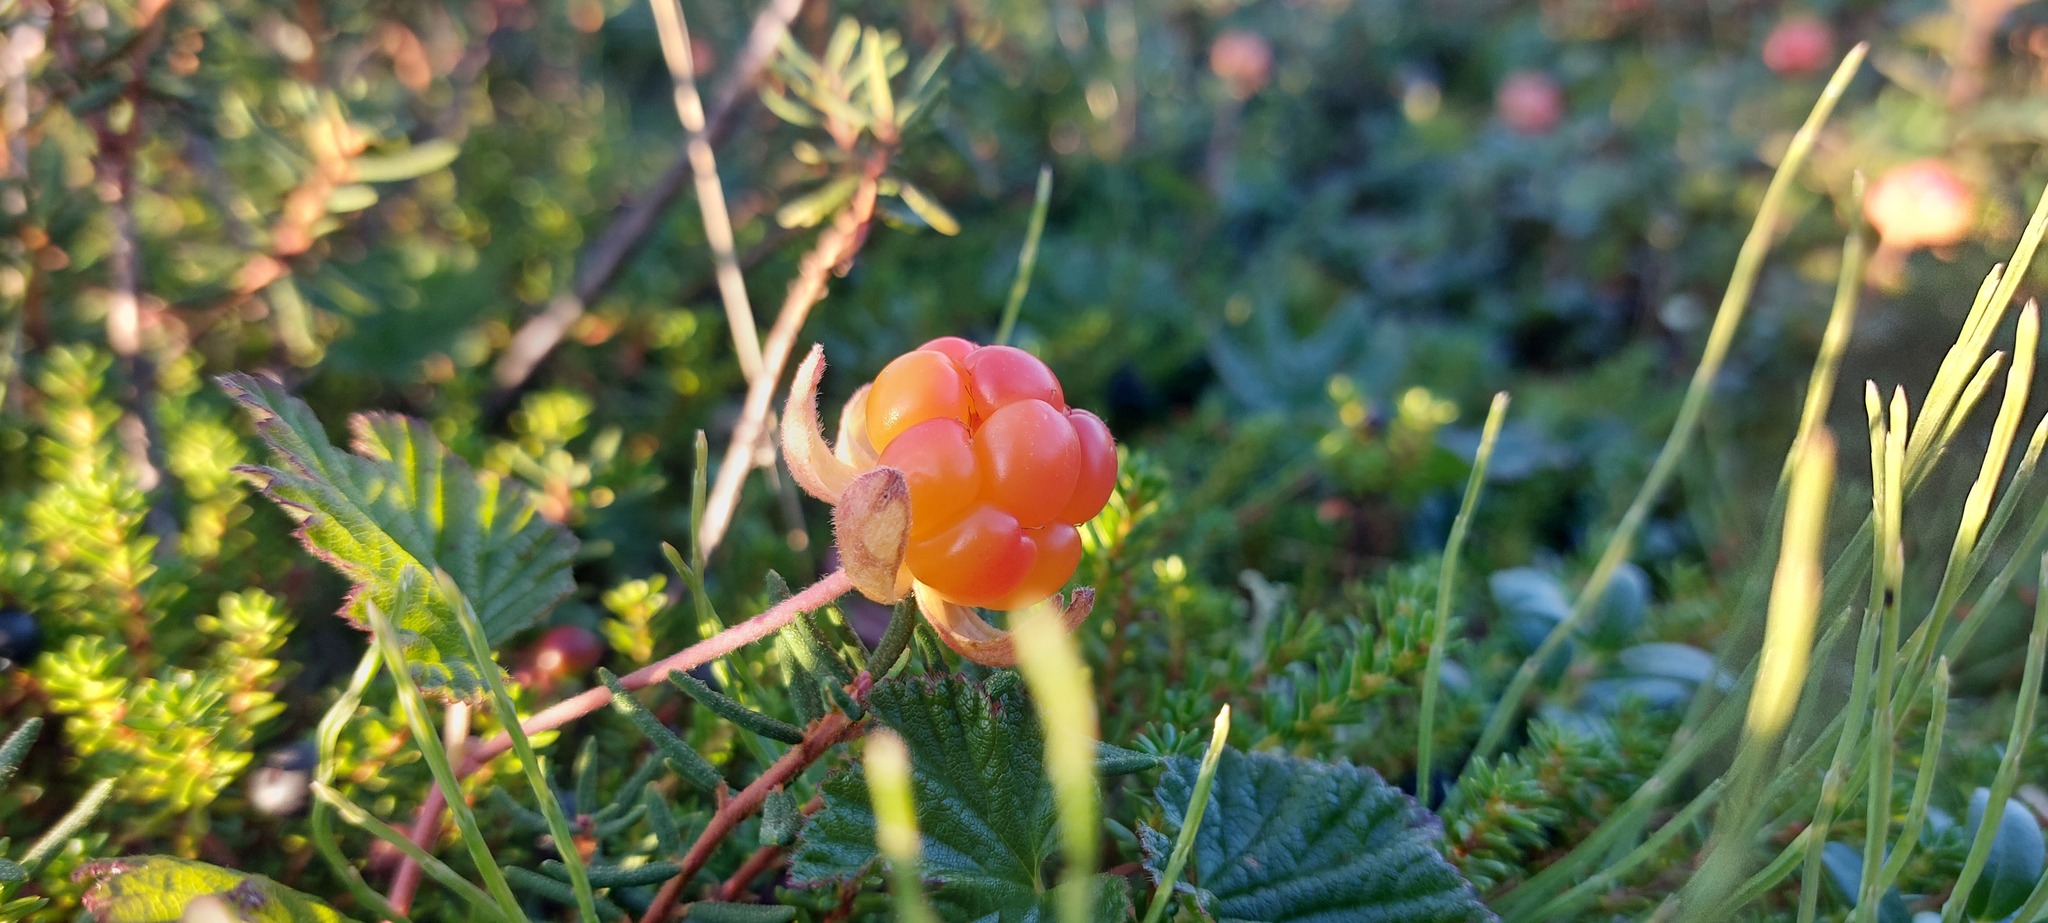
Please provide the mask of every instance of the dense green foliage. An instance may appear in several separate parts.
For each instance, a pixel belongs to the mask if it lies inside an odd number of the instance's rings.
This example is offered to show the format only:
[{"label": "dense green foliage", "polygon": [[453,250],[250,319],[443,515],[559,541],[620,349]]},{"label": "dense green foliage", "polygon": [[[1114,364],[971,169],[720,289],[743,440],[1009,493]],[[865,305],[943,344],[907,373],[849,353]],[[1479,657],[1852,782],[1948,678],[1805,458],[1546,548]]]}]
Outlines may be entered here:
[{"label": "dense green foliage", "polygon": [[[1824,0],[1798,10],[1657,0],[857,4],[471,0],[347,5],[253,0],[0,0],[0,750],[0,920],[453,919],[968,920],[1399,920],[2046,918],[2037,702],[2048,657],[2036,364],[2039,224],[2048,12],[2003,0]],[[790,350],[825,344],[825,421],[892,356],[947,333],[1026,346],[1118,434],[1123,470],[1110,505],[1081,531],[1094,610],[1058,649],[1019,641],[1022,673],[963,660],[912,603],[889,608],[837,584],[830,515],[734,432],[780,410]],[[1842,53],[1871,42],[1826,127],[1793,139]],[[1498,436],[1480,426],[1497,391],[1514,398]],[[1790,722],[1769,720],[1770,684],[1791,684]]]}]

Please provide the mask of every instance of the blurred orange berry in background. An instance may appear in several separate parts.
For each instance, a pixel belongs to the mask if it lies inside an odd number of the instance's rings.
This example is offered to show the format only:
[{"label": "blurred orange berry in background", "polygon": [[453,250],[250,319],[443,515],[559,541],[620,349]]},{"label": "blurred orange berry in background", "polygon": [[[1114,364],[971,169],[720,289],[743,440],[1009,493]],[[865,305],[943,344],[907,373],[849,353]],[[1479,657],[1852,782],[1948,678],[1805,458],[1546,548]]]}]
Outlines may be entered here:
[{"label": "blurred orange berry in background", "polygon": [[1867,188],[1864,205],[1865,216],[1879,234],[1884,247],[1904,251],[1923,247],[1932,248],[1951,246],[1966,239],[1976,220],[1976,195],[1968,182],[1945,160],[1927,158],[1892,167]]},{"label": "blurred orange berry in background", "polygon": [[1827,67],[1834,57],[1834,36],[1830,27],[1819,18],[1811,15],[1794,15],[1780,21],[1767,38],[1762,50],[1763,61],[1770,70],[1782,76],[1801,76],[1813,73]]},{"label": "blurred orange berry in background", "polygon": [[1232,95],[1240,99],[1248,98],[1264,87],[1269,80],[1273,55],[1270,43],[1259,34],[1237,29],[1230,29],[1222,32],[1213,42],[1210,51],[1210,66],[1213,73],[1224,82]]},{"label": "blurred orange berry in background", "polygon": [[1496,113],[1504,124],[1517,133],[1533,136],[1547,134],[1562,120],[1565,108],[1562,90],[1553,78],[1539,71],[1521,70],[1509,74],[1497,89],[1495,103]]}]

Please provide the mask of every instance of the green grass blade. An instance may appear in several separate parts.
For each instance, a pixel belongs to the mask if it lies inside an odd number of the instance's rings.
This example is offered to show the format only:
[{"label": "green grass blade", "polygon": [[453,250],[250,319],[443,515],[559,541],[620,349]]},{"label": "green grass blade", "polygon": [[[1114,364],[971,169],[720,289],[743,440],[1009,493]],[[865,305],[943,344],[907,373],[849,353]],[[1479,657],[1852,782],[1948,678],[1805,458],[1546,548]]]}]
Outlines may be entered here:
[{"label": "green grass blade", "polygon": [[[2034,729],[2044,667],[2048,658],[2048,592],[2037,597],[2033,625],[2028,640],[2026,664],[2004,754],[1990,788],[1987,809],[1943,911],[1942,923],[1956,923],[1961,920],[1970,895],[1982,873],[2004,813],[2003,808],[2017,786],[2020,764]],[[2048,556],[2043,556],[2039,572],[2042,587],[2048,585]]]},{"label": "green grass blade", "polygon": [[416,862],[426,875],[472,905],[477,911],[492,920],[505,920],[502,908],[484,891],[465,879],[442,861],[423,850],[400,831],[380,820],[327,784],[315,781],[311,788],[317,802],[339,814],[342,820],[372,835]]},{"label": "green grass blade", "polygon": [[1632,548],[1634,540],[1690,446],[1759,275],[1795,177],[1811,151],[1823,125],[1861,64],[1868,45],[1859,44],[1845,57],[1790,146],[1768,186],[1751,229],[1741,246],[1728,288],[1709,333],[1703,356],[1685,393],[1674,425],[1636,496],[1618,524],[1568,616],[1555,627],[1512,676],[1473,751],[1474,760],[1492,755],[1520,712],[1542,666],[1589,615]]},{"label": "green grass blade", "polygon": [[455,609],[471,655],[478,664],[499,720],[506,730],[526,781],[535,796],[557,849],[569,874],[577,908],[584,923],[598,923],[598,913],[583,859],[576,846],[573,832],[553,789],[544,775],[542,764],[522,726],[522,718],[498,670],[488,639],[471,605],[452,579],[445,574],[437,574],[443,590],[456,604]]},{"label": "green grass blade", "polygon": [[1057,608],[1043,603],[1016,620],[1013,630],[1020,667],[1044,731],[1046,770],[1053,787],[1064,861],[1063,878],[1066,884],[1058,910],[1062,923],[1089,923],[1091,903],[1095,896],[1078,882],[1095,875],[1101,836],[1100,807],[1096,770],[1098,725],[1093,682],[1072,634],[1066,628]]},{"label": "green grass blade", "polygon": [[905,743],[890,730],[878,730],[868,736],[863,751],[863,763],[877,825],[877,840],[880,851],[887,860],[888,872],[897,918],[902,923],[940,923],[923,890],[920,869],[922,843],[913,804],[910,759]]},{"label": "green grass blade", "polygon": [[1033,272],[1048,210],[1052,179],[1050,164],[1041,166],[1036,185],[1033,208],[1027,227],[1026,235],[1019,257],[1018,269],[1007,298],[993,343],[998,345],[1007,344],[1012,336]]},{"label": "green grass blade", "polygon": [[1458,564],[1509,402],[1509,394],[1501,391],[1492,401],[1458,513],[1454,519],[1440,564],[1434,634],[1428,651],[1421,693],[1416,792],[1417,799],[1426,809],[1431,803],[1436,707],[1440,693],[1443,656],[1449,641],[1449,628]]},{"label": "green grass blade", "polygon": [[1212,729],[1212,737],[1200,767],[1184,817],[1163,875],[1158,884],[1144,919],[1145,923],[1160,923],[1171,902],[1172,894],[1189,858],[1207,806],[1220,758],[1227,741],[1230,727],[1230,708],[1226,704],[1219,712]]},{"label": "green grass blade", "polygon": [[1891,887],[1915,851],[1931,800],[1933,784],[1938,775],[1938,764],[1947,721],[1951,680],[1949,661],[1944,657],[1938,661],[1932,693],[1932,710],[1925,734],[1922,753],[1912,799],[1896,841],[1896,846],[1879,871],[1878,894]]},{"label": "green grass blade", "polygon": [[[486,885],[486,889],[497,904],[504,917],[517,923],[525,918],[507,884],[501,868],[491,854],[488,840],[484,837],[466,800],[458,777],[449,759],[420,694],[409,673],[395,625],[377,605],[369,604],[365,609],[387,670],[394,679],[401,708],[424,759],[446,799],[449,812]],[[409,580],[416,581],[423,579],[421,575],[409,571]],[[408,592],[401,588],[400,598],[408,597]],[[479,664],[479,668],[491,668],[489,663]]]},{"label": "green grass blade", "polygon": [[[365,652],[349,684],[323,716],[316,729],[317,760],[313,782],[316,786],[331,785],[336,772],[336,750],[341,732],[354,714],[370,684],[381,668],[380,650],[373,643]],[[332,827],[333,807],[317,797],[308,809],[312,843],[323,860],[359,902],[386,920],[396,923],[409,923],[407,916],[400,912],[364,880],[359,870],[344,856]]]},{"label": "green grass blade", "polygon": [[1723,805],[1699,871],[1677,896],[1679,921],[1721,919],[1738,908],[1726,903],[1750,859],[1753,837],[1764,815],[1770,778],[1783,767],[1773,767],[1772,756],[1791,721],[1807,679],[1823,585],[1821,553],[1834,472],[1834,442],[1824,429],[1809,438],[1797,463],[1788,500],[1778,566],[1772,587],[1762,652],[1747,709],[1742,744],[1729,775],[1728,798]]},{"label": "green grass blade", "polygon": [[[1860,225],[1845,236],[1834,298],[1829,317],[1809,379],[1800,421],[1792,450],[1788,452],[1780,478],[1781,483],[1789,480],[1793,462],[1811,432],[1825,423],[1839,373],[1840,360],[1853,328],[1863,281],[1868,245]],[[1854,176],[1848,208],[1851,214],[1861,215],[1865,184],[1860,172]]]}]

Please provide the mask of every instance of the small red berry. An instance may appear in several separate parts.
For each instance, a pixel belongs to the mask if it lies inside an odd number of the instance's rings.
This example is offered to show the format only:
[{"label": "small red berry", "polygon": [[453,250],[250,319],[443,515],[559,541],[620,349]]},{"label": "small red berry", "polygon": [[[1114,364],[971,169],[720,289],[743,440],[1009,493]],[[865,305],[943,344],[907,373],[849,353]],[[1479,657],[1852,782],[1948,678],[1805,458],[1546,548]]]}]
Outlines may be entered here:
[{"label": "small red berry", "polygon": [[1502,82],[1496,91],[1495,106],[1497,115],[1506,126],[1517,133],[1533,136],[1548,134],[1562,120],[1565,110],[1565,102],[1562,90],[1553,78],[1539,71],[1523,70],[1509,74]]},{"label": "small red berry", "polygon": [[1258,34],[1238,29],[1228,29],[1217,36],[1210,49],[1210,66],[1213,73],[1222,80],[1232,95],[1240,99],[1247,99],[1263,88],[1270,78],[1273,54],[1269,41]]},{"label": "small red berry", "polygon": [[538,685],[549,685],[587,673],[598,665],[605,652],[605,644],[589,629],[574,625],[562,625],[551,629],[528,650],[530,677],[528,681]]},{"label": "small red berry", "polygon": [[1966,239],[1976,220],[1976,200],[1974,190],[1948,162],[1930,158],[1907,163],[1888,170],[1867,188],[1864,206],[1865,215],[1886,246],[1902,250],[1951,246]]},{"label": "small red berry", "polygon": [[1809,15],[1795,15],[1782,20],[1768,35],[1762,50],[1763,61],[1773,72],[1783,76],[1803,76],[1823,69],[1834,57],[1834,35],[1827,23],[1817,17]]}]

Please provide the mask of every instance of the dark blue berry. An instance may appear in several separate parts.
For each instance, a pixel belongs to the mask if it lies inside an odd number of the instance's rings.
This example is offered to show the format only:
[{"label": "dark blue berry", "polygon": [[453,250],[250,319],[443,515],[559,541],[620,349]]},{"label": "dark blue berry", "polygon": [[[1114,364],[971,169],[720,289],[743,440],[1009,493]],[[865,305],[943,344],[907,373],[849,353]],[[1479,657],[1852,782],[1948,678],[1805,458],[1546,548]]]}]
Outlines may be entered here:
[{"label": "dark blue berry", "polygon": [[26,611],[18,608],[0,609],[0,672],[9,669],[16,665],[24,665],[33,660],[42,650],[43,633],[35,617]]}]

